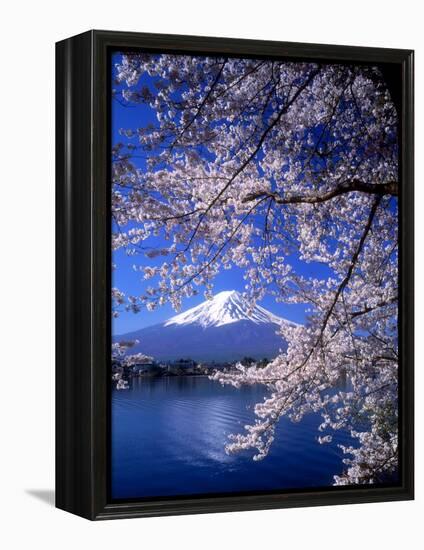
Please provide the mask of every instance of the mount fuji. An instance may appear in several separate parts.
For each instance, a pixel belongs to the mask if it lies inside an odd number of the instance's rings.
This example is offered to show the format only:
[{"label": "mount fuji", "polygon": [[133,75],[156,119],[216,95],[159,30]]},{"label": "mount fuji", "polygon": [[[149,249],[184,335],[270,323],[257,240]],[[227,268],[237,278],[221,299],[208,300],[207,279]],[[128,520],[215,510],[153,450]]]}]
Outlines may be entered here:
[{"label": "mount fuji", "polygon": [[131,348],[131,353],[142,352],[160,361],[190,358],[196,361],[221,362],[239,360],[247,356],[257,359],[267,358],[272,359],[282,350],[287,349],[287,343],[276,333],[282,324],[296,325],[291,322],[275,315],[258,305],[252,309],[239,292],[233,290],[220,292],[211,299],[204,302],[159,324],[114,337],[114,341],[140,340],[138,344]]}]

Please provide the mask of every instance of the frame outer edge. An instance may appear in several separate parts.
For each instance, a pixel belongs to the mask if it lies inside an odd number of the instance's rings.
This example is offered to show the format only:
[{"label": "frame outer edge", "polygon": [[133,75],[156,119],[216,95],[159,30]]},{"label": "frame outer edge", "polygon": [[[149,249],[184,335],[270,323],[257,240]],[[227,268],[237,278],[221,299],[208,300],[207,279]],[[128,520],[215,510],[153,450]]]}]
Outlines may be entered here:
[{"label": "frame outer edge", "polygon": [[[413,54],[411,50],[395,50],[256,41],[97,31],[91,31],[57,43],[56,48],[56,190],[57,272],[56,431],[56,507],[89,519],[105,519],[201,513],[404,500],[413,499],[413,323],[413,269],[404,269],[413,265]],[[402,64],[403,87],[402,140],[403,164],[402,179],[405,184],[403,207],[404,250],[400,263],[406,277],[402,293],[402,307],[407,310],[403,327],[405,372],[403,397],[404,469],[403,485],[394,488],[348,489],[331,493],[327,491],[279,494],[173,499],[135,503],[111,504],[107,503],[107,404],[105,372],[108,339],[106,318],[108,302],[104,293],[108,291],[107,210],[108,184],[106,167],[108,158],[106,132],[107,94],[107,48],[128,46],[185,50],[189,54],[199,50],[223,50],[233,53],[259,50],[261,55],[271,57],[286,52],[294,57],[310,54],[318,59],[325,53],[330,58],[346,58],[371,60],[374,55],[382,61]]]},{"label": "frame outer edge", "polygon": [[93,204],[91,198],[91,113],[92,107],[90,89],[92,84],[90,43],[91,33],[86,33],[56,44],[56,284],[56,507],[89,519],[93,518],[92,504],[93,496],[91,431],[93,420],[92,407],[94,387],[91,370],[92,306],[91,302],[92,284],[91,220]]},{"label": "frame outer edge", "polygon": [[403,459],[403,476],[405,488],[410,498],[414,499],[414,377],[414,51],[410,50],[406,54],[402,66],[402,98],[403,102],[402,119],[402,172],[403,194],[401,209],[402,220],[401,235],[402,252],[400,262],[402,276],[400,309],[403,319],[400,335],[403,346],[403,350],[401,358],[403,367],[402,380],[403,385],[402,404],[403,423],[402,421],[403,443],[402,455]]}]

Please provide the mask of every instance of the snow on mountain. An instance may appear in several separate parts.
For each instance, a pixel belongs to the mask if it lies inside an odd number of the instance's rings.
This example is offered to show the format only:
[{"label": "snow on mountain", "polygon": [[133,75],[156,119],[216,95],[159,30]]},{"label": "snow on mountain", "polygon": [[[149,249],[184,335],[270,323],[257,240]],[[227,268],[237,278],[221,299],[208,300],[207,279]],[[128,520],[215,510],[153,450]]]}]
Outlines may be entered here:
[{"label": "snow on mountain", "polygon": [[164,323],[164,326],[177,325],[198,324],[205,328],[214,326],[216,327],[237,322],[241,320],[249,320],[255,323],[271,323],[280,324],[285,321],[263,308],[256,305],[252,310],[239,292],[233,290],[231,291],[223,291],[214,296],[212,300],[208,300],[199,305],[171,318]]},{"label": "snow on mountain", "polygon": [[257,359],[267,358],[272,359],[282,350],[287,349],[287,344],[277,332],[282,324],[295,324],[277,316],[257,305],[251,308],[241,294],[236,291],[224,291],[195,307],[175,316],[160,324],[144,328],[137,331],[115,337],[113,341],[126,340],[138,340],[139,344],[131,348],[131,353],[141,352],[151,356],[160,361],[165,361],[183,358],[190,358],[197,361],[218,362],[239,360],[247,356]]}]

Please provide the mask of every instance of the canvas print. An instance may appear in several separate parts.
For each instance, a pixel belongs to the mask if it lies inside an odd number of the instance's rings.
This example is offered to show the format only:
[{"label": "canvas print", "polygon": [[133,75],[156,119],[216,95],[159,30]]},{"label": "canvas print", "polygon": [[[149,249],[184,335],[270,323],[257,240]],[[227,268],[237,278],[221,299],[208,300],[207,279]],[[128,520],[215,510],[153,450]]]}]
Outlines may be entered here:
[{"label": "canvas print", "polygon": [[337,490],[338,486],[373,487],[398,484],[398,264],[399,98],[398,79],[389,65],[337,63],[163,53],[134,50],[113,52],[110,58],[112,310],[111,353],[110,491],[113,501],[195,495],[231,495],[320,489]]}]

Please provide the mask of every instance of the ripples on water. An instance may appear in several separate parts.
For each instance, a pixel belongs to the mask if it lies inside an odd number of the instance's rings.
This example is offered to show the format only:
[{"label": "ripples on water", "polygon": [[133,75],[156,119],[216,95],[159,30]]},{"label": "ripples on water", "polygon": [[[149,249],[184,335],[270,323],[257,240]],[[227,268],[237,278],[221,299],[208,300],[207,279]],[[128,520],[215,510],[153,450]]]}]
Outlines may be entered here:
[{"label": "ripples on water", "polygon": [[268,456],[260,462],[252,461],[252,451],[229,456],[223,451],[228,434],[243,431],[244,425],[254,420],[253,405],[265,396],[264,387],[246,387],[239,389],[221,385],[204,377],[188,377],[148,378],[133,378],[130,390],[112,391],[112,498],[118,499],[210,493],[244,492],[292,489],[304,487],[320,487],[332,485],[333,475],[341,472],[343,468],[341,452],[336,443],[346,443],[350,440],[346,433],[336,434],[332,444],[320,445],[317,441],[317,428],[321,421],[320,415],[309,414],[299,423],[294,424],[284,418],[277,427],[275,441]]}]

